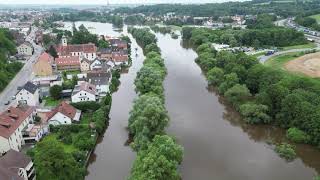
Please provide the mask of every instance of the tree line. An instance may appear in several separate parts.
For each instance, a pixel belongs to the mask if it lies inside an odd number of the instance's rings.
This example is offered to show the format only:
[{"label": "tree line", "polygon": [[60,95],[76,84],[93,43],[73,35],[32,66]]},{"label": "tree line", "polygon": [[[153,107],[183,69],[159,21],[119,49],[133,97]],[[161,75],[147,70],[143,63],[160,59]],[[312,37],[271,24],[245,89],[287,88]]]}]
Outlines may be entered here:
[{"label": "tree line", "polygon": [[215,17],[235,15],[246,15],[250,14],[254,15],[264,13],[273,13],[284,17],[295,16],[301,14],[308,14],[316,12],[320,10],[320,0],[306,1],[280,1],[258,0],[252,0],[254,1],[236,2],[215,3],[201,4],[167,4],[147,5],[149,6],[144,5],[133,8],[125,7],[118,8],[114,10],[114,13],[120,13],[133,14],[142,13],[146,15],[165,15],[163,14],[174,12],[178,15],[185,16],[200,17]]},{"label": "tree line", "polygon": [[8,29],[0,28],[0,92],[5,89],[5,88],[19,71],[23,66],[23,64],[19,62],[9,62],[8,59],[10,56],[16,54],[17,51],[13,36],[12,35]]},{"label": "tree line", "polygon": [[[243,117],[246,122],[252,124],[273,124],[281,127],[287,129],[287,137],[291,140],[298,143],[309,143],[320,147],[320,98],[318,95],[320,92],[320,82],[316,79],[298,75],[264,66],[258,62],[256,58],[247,55],[243,53],[234,53],[226,51],[217,52],[208,41],[195,44],[198,55],[199,55],[196,61],[203,69],[206,73],[208,84],[217,87],[218,92],[226,97],[230,103]],[[192,32],[190,37],[183,34],[185,40],[191,40],[200,34]],[[199,32],[197,29],[193,31]]]},{"label": "tree line", "polygon": [[179,180],[181,177],[177,170],[179,164],[181,163],[183,154],[183,148],[177,144],[174,138],[166,135],[165,130],[169,122],[169,116],[164,104],[165,99],[164,94],[164,89],[162,84],[166,75],[166,68],[164,64],[164,60],[161,57],[160,50],[156,43],[156,37],[151,33],[149,29],[143,29],[129,28],[128,30],[136,40],[143,48],[144,53],[146,57],[144,61],[143,66],[138,73],[134,83],[137,89],[135,89],[139,96],[134,102],[133,108],[130,113],[128,126],[130,134],[133,139],[131,146],[137,153],[137,157],[134,162],[129,179],[130,180],[144,179],[157,180]]},{"label": "tree line", "polygon": [[307,43],[303,33],[292,29],[281,27],[275,27],[259,29],[238,29],[218,30],[214,30],[206,28],[202,28],[184,27],[182,31],[184,35],[183,38],[191,41],[194,45],[198,46],[204,43],[212,42],[219,43],[227,44],[233,47],[238,46],[249,46],[257,48],[264,47],[279,47],[295,45],[303,44]]}]

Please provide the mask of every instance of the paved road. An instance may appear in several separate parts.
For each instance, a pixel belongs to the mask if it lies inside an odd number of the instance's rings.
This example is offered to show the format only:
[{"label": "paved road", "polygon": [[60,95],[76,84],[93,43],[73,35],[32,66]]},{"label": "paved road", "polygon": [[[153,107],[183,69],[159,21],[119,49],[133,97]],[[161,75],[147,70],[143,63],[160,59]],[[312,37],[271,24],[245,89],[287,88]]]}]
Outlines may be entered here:
[{"label": "paved road", "polygon": [[284,51],[280,51],[268,56],[262,56],[258,57],[258,58],[260,62],[260,63],[264,63],[269,59],[275,56],[288,53],[293,52],[300,52],[307,51],[313,49],[320,50],[320,43],[319,45],[318,43],[316,48],[309,48],[297,49],[293,49]]},{"label": "paved road", "polygon": [[43,51],[43,47],[36,45],[33,41],[35,37],[35,33],[36,29],[33,28],[31,32],[26,39],[26,41],[28,41],[33,44],[34,50],[34,54],[28,59],[23,67],[20,71],[1,93],[0,96],[0,112],[4,111],[9,105],[4,105],[5,102],[10,101],[11,101],[11,105],[15,105],[16,104],[15,100],[12,100],[12,96],[13,96],[17,93],[17,89],[19,86],[23,86],[26,82],[32,80],[33,76],[32,67],[33,64],[38,58]]}]

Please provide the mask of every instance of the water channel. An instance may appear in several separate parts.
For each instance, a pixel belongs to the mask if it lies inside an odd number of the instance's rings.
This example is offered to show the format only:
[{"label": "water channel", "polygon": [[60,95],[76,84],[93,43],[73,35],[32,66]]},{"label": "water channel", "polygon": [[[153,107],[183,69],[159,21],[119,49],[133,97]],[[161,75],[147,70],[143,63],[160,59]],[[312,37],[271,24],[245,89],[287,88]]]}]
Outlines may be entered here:
[{"label": "water channel", "polygon": [[[180,168],[181,173],[184,180],[210,180],[214,179],[221,180],[237,179],[242,180],[311,180],[320,170],[320,151],[313,147],[306,145],[297,145],[297,152],[298,158],[291,162],[284,161],[274,152],[272,142],[281,142],[285,140],[285,132],[281,129],[269,126],[253,126],[245,124],[241,119],[213,89],[209,88],[200,68],[194,61],[197,56],[195,52],[191,49],[184,48],[180,39],[173,39],[168,35],[157,34],[158,44],[161,49],[163,58],[168,69],[168,74],[164,83],[167,108],[171,119],[167,132],[176,137],[178,141],[184,148],[184,160]],[[136,73],[142,65],[143,56],[133,59],[133,65],[127,73],[121,75],[121,84],[119,90],[113,94],[113,99],[109,127],[97,146],[91,158],[91,162],[88,167],[89,175],[85,178],[89,180],[117,180],[126,179],[130,171],[135,155],[125,143],[127,136],[126,125],[127,127],[128,114],[132,107],[132,102],[136,96],[133,83]],[[88,27],[93,27],[92,31],[99,34],[112,35],[118,35],[118,32],[110,31],[110,24],[80,22],[75,25],[83,24]],[[134,40],[132,47],[138,47]],[[142,54],[140,47],[137,53]]]}]

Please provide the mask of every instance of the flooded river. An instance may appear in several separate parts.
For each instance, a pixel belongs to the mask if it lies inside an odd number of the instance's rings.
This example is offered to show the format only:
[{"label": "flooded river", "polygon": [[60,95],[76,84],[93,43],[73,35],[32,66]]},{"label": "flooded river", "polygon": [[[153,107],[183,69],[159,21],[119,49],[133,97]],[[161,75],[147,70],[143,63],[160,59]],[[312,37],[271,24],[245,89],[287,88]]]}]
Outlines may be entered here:
[{"label": "flooded river", "polygon": [[[285,141],[285,132],[278,128],[267,126],[253,126],[245,124],[240,118],[238,114],[232,110],[224,100],[215,93],[213,89],[209,88],[200,68],[194,61],[197,56],[194,50],[182,47],[180,39],[173,39],[168,35],[157,34],[158,44],[160,48],[168,70],[168,74],[164,83],[167,108],[171,119],[167,132],[177,138],[178,142],[184,146],[184,160],[180,168],[181,173],[184,180],[229,180],[233,179],[242,180],[311,180],[320,170],[320,151],[311,146],[303,145],[297,145],[298,158],[292,162],[287,162],[281,158],[274,152],[272,142],[280,142]],[[85,179],[89,180],[124,180],[129,174],[135,155],[125,143],[127,139],[126,127],[128,122],[128,114],[132,107],[132,102],[136,96],[133,83],[137,71],[141,68],[143,60],[141,48],[138,52],[140,56],[133,58],[133,64],[129,71],[121,75],[121,84],[119,90],[113,94],[113,100],[110,115],[110,125],[94,151],[88,168],[89,174]],[[113,31],[110,24],[79,22],[75,25],[85,24],[91,31],[99,34],[120,35],[120,32]],[[132,47],[138,47],[134,40]]]}]

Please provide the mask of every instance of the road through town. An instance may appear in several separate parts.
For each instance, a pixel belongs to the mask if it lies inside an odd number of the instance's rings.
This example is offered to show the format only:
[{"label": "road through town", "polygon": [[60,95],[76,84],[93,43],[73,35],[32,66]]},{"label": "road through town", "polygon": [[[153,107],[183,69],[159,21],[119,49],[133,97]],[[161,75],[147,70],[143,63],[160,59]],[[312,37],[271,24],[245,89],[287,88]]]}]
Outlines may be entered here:
[{"label": "road through town", "polygon": [[9,104],[11,105],[15,104],[15,101],[11,99],[17,93],[17,89],[19,86],[23,86],[26,82],[32,80],[33,75],[32,71],[32,67],[33,63],[37,60],[41,53],[42,53],[43,49],[42,47],[37,45],[34,42],[36,28],[32,28],[31,32],[30,33],[26,39],[26,41],[28,41],[33,45],[34,49],[34,54],[27,60],[26,61],[22,69],[16,75],[2,92],[1,91],[0,98],[0,112],[1,112],[6,109],[9,105],[4,105],[7,101],[13,101]]}]

